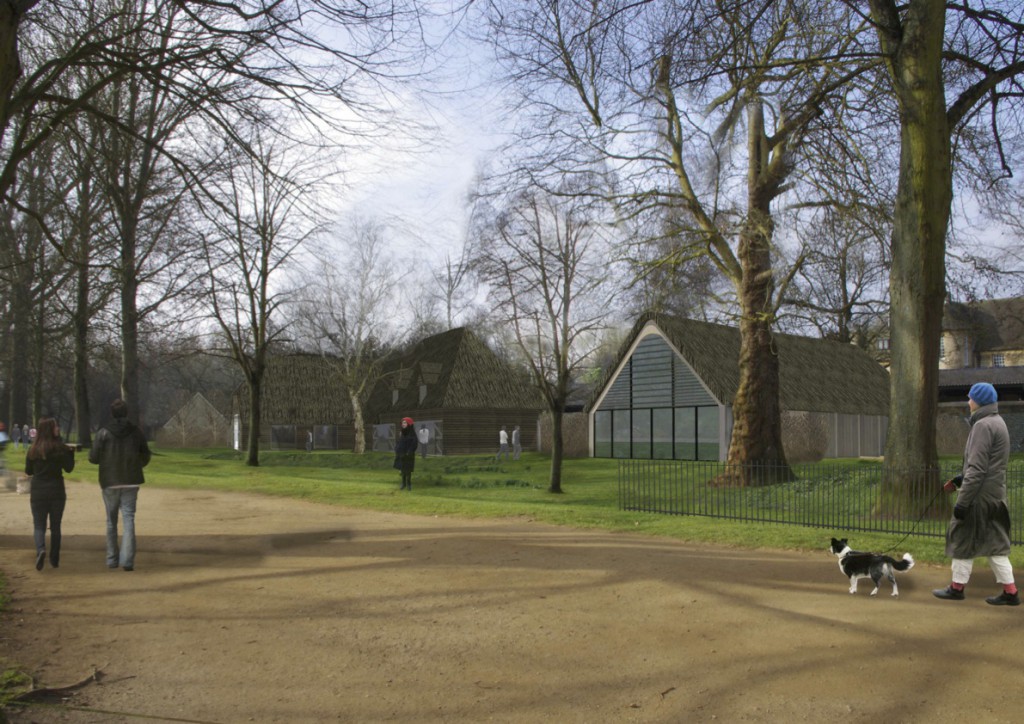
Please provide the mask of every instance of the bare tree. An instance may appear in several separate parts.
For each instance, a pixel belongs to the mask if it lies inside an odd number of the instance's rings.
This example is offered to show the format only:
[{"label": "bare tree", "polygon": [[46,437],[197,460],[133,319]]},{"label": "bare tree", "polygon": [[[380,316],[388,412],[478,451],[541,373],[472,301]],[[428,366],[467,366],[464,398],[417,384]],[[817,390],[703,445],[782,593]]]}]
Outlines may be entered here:
[{"label": "bare tree", "polygon": [[587,360],[598,349],[613,295],[610,281],[613,269],[604,231],[591,205],[573,196],[558,197],[533,189],[514,196],[498,210],[483,204],[477,210],[479,235],[473,251],[473,267],[488,287],[493,319],[508,329],[548,407],[553,423],[552,457],[549,492],[561,493],[563,450],[562,419],[574,375],[587,366]]},{"label": "bare tree", "polygon": [[202,213],[209,226],[202,235],[206,269],[205,282],[210,314],[220,333],[216,350],[232,359],[239,367],[248,388],[250,413],[246,465],[258,466],[263,380],[271,347],[284,334],[284,327],[274,322],[289,296],[284,278],[298,248],[316,232],[316,181],[310,177],[316,160],[287,147],[281,140],[269,141],[256,134],[246,139],[250,152],[246,154],[226,148],[223,173],[206,182],[212,197],[202,205]]},{"label": "bare tree", "polygon": [[[972,147],[987,135],[991,164],[1005,173],[1011,168],[999,139],[1006,123],[1010,129],[1019,127],[1020,100],[1024,95],[1020,79],[1024,71],[1024,30],[1019,2],[987,2],[981,7],[935,0],[870,0],[868,7],[892,93],[900,108],[900,161],[891,245],[890,302],[892,397],[885,454],[889,466],[907,471],[934,471],[938,463],[934,427],[936,420],[940,338],[945,291],[946,240],[953,196],[954,140],[974,136]],[[888,481],[888,495],[925,504],[934,495],[934,474]]]},{"label": "bare tree", "polygon": [[[168,300],[182,295],[195,280],[188,258],[196,258],[192,235],[179,233],[183,202],[188,201],[188,186],[180,181],[177,170],[161,149],[173,143],[196,110],[192,102],[183,102],[164,87],[147,83],[137,76],[128,76],[122,80],[109,85],[96,103],[118,119],[118,124],[101,136],[98,182],[110,204],[117,246],[115,256],[111,259],[112,271],[118,282],[122,356],[121,397],[129,403],[130,414],[141,424],[145,413],[140,401],[139,380],[140,367],[139,324]],[[163,33],[177,20],[173,12],[163,19]]]},{"label": "bare tree", "polygon": [[810,227],[808,232],[816,235],[817,241],[795,279],[787,303],[790,309],[789,320],[797,328],[811,328],[821,337],[845,343],[855,343],[864,348],[869,347],[884,332],[888,309],[888,256],[885,235],[891,228],[884,215],[860,216],[831,207],[821,210],[820,222]]},{"label": "bare tree", "polygon": [[[93,106],[93,99],[109,85],[134,76],[192,103],[229,133],[241,101],[248,105],[250,123],[261,119],[260,103],[283,105],[302,117],[317,119],[311,126],[351,136],[376,132],[389,93],[385,84],[414,76],[424,62],[425,36],[421,22],[431,9],[414,0],[369,0],[355,4],[342,0],[310,0],[300,3],[200,0],[159,0],[145,4],[134,0],[3,0],[0,4],[0,133],[4,159],[0,172],[0,198],[5,198],[13,179],[13,170],[70,117],[80,112],[94,113],[116,125],[118,119]],[[26,63],[17,41],[29,32],[32,44],[52,52],[42,63]],[[86,66],[97,71],[90,86],[68,93],[64,77]],[[22,125],[22,133],[8,133],[11,119],[24,113],[40,118],[38,125]]]},{"label": "bare tree", "polygon": [[[839,8],[798,2],[694,3],[563,0],[512,4],[491,0],[492,37],[511,79],[520,85],[526,107],[535,111],[523,140],[534,149],[524,165],[535,175],[553,169],[557,175],[601,167],[608,174],[608,191],[625,219],[668,205],[679,212],[662,217],[678,221],[679,258],[706,256],[733,286],[738,308],[741,339],[739,387],[733,400],[734,425],[728,455],[731,472],[717,482],[734,485],[769,482],[791,476],[782,445],[778,363],[772,336],[781,301],[805,256],[797,253],[791,266],[776,269],[774,206],[814,187],[802,182],[812,138],[840,116],[828,110],[841,106],[849,83],[874,61],[853,62],[860,54],[857,16]],[[748,474],[755,461],[765,473],[755,481]]]},{"label": "bare tree", "polygon": [[355,436],[353,453],[360,454],[366,451],[364,405],[380,376],[390,348],[399,334],[394,322],[409,312],[407,296],[398,292],[402,275],[395,265],[383,224],[373,219],[355,218],[339,225],[337,262],[323,256],[309,275],[311,282],[302,289],[293,317],[305,345],[311,345],[333,368],[336,380],[346,391],[350,405]]},{"label": "bare tree", "polygon": [[105,228],[110,219],[108,200],[102,193],[102,183],[98,182],[98,152],[105,127],[94,118],[82,115],[68,126],[69,133],[62,134],[61,140],[70,170],[65,200],[67,224],[61,235],[66,241],[65,255],[74,266],[74,303],[70,305],[74,362],[73,371],[74,426],[77,442],[87,447],[91,445],[91,410],[89,388],[89,372],[96,316],[104,308],[115,288],[108,273],[109,265],[102,265],[101,258],[111,249],[111,239]]},{"label": "bare tree", "polygon": [[446,252],[440,267],[431,270],[431,276],[434,283],[434,299],[440,302],[443,308],[446,330],[455,327],[455,321],[459,314],[471,305],[473,301],[465,299],[469,280],[471,275],[470,255],[471,249],[469,243],[464,243],[454,256],[450,251]]},{"label": "bare tree", "polygon": [[[43,237],[59,254],[75,254],[48,225],[52,220],[41,210],[23,206],[23,196],[11,192],[18,169],[51,138],[74,133],[74,119],[87,115],[107,127],[98,139],[106,161],[92,189],[109,201],[120,253],[92,273],[113,275],[119,283],[123,397],[132,401],[132,413],[141,415],[139,328],[194,282],[193,266],[183,262],[183,244],[192,237],[176,226],[186,194],[202,195],[204,162],[194,140],[212,134],[229,138],[244,152],[252,152],[239,129],[262,125],[286,137],[312,139],[311,144],[338,144],[381,132],[395,117],[391,86],[416,76],[424,64],[425,32],[418,23],[430,10],[411,0],[372,0],[354,5],[344,0],[312,0],[303,4],[162,0],[43,0],[0,3],[0,199],[15,205],[42,227]],[[79,294],[88,296],[90,281],[80,258]],[[79,406],[86,411],[87,395],[80,380]],[[78,371],[88,364],[79,353]],[[80,324],[76,338],[85,338]]]},{"label": "bare tree", "polygon": [[0,277],[3,281],[7,298],[9,332],[7,336],[10,376],[8,420],[31,420],[42,414],[44,399],[43,375],[48,343],[66,332],[65,303],[71,270],[64,258],[49,245],[33,214],[25,213],[22,208],[36,209],[67,222],[62,193],[67,184],[67,164],[56,144],[51,141],[43,146],[37,155],[18,170],[18,183],[13,195],[18,204],[4,206],[0,219],[4,233],[0,235]]}]

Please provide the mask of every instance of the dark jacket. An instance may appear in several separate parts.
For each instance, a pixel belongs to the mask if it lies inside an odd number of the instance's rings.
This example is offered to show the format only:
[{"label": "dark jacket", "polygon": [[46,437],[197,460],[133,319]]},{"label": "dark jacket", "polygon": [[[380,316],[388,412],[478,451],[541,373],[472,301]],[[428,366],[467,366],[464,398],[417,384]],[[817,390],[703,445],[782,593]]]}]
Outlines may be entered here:
[{"label": "dark jacket", "polygon": [[140,485],[144,483],[143,467],[150,461],[151,453],[145,438],[137,426],[124,418],[116,418],[97,433],[89,453],[90,462],[99,465],[99,480],[102,489],[114,485]]},{"label": "dark jacket", "polygon": [[31,459],[26,455],[25,470],[26,475],[32,476],[31,497],[44,497],[65,495],[63,472],[72,472],[75,464],[74,450],[66,447],[58,451],[52,452],[48,458],[40,460]]},{"label": "dark jacket", "polygon": [[410,473],[414,470],[415,462],[415,457],[418,445],[418,440],[412,426],[406,428],[399,434],[396,446],[396,456],[394,466],[397,469]]},{"label": "dark jacket", "polygon": [[963,477],[956,504],[963,519],[951,519],[946,538],[946,554],[953,558],[966,559],[983,556],[1008,555],[1010,551],[1010,518],[1007,504],[1006,471],[1010,450],[1010,441],[1006,424],[999,414],[997,403],[977,408],[971,418],[971,428],[965,450]]}]

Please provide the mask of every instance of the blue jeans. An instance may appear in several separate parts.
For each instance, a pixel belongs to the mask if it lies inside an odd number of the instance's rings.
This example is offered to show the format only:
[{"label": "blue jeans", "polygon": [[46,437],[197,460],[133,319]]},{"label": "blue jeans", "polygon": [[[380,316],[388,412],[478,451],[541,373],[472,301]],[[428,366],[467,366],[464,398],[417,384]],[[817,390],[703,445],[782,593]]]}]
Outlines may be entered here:
[{"label": "blue jeans", "polygon": [[[133,568],[136,549],[135,530],[135,516],[138,492],[138,486],[122,488],[107,488],[102,491],[107,517],[106,542],[106,565],[111,568],[124,567]],[[118,514],[120,510],[123,520],[123,534],[120,547],[118,545]]]}]

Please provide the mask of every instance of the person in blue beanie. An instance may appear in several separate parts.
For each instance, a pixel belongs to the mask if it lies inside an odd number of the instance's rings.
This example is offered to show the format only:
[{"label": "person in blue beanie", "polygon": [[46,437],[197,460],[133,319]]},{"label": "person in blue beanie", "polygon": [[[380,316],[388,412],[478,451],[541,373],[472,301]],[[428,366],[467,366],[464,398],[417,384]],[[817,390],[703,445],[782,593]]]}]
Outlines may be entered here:
[{"label": "person in blue beanie", "polygon": [[947,588],[934,590],[932,595],[943,600],[964,600],[966,587],[972,571],[974,558],[986,556],[998,582],[1004,588],[1001,594],[985,598],[988,604],[1018,606],[1020,599],[1009,557],[1011,543],[1009,514],[1006,489],[1006,472],[1010,451],[1010,440],[1006,424],[998,413],[997,394],[991,383],[981,382],[971,386],[968,396],[971,428],[966,445],[962,473],[946,483],[943,488],[948,492],[957,491],[957,497],[946,535],[946,554],[952,558],[952,582]]}]

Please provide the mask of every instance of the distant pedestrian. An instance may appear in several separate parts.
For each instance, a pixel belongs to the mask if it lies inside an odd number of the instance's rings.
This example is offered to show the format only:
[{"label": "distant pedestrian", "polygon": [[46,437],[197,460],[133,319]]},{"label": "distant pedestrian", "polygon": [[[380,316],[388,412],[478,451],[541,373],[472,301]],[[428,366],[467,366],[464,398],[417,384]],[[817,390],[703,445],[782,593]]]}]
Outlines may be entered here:
[{"label": "distant pedestrian", "polygon": [[29,430],[26,441],[26,446],[29,446],[35,442],[37,435],[37,428],[33,427]]},{"label": "distant pedestrian", "polygon": [[46,531],[48,520],[50,531],[50,561],[53,568],[59,568],[62,535],[61,526],[67,499],[63,473],[71,473],[75,466],[74,448],[67,446],[60,437],[56,420],[52,418],[41,418],[38,422],[38,430],[35,440],[26,454],[25,474],[31,476],[30,506],[32,511],[34,540],[36,552],[35,568],[39,571],[43,569],[46,558]]},{"label": "distant pedestrian", "polygon": [[396,446],[394,467],[401,472],[401,490],[411,490],[411,477],[414,470],[417,446],[418,442],[416,437],[413,418],[403,417],[401,423],[401,428]]},{"label": "distant pedestrian", "polygon": [[496,458],[499,462],[503,454],[505,456],[506,462],[509,458],[509,437],[505,426],[502,426],[499,432],[499,448]]},{"label": "distant pedestrian", "polygon": [[307,434],[306,447],[307,452],[312,452],[313,448],[314,437],[311,429]]},{"label": "distant pedestrian", "polygon": [[[151,453],[142,431],[127,419],[128,407],[124,400],[116,399],[110,406],[112,420],[97,433],[89,453],[89,462],[99,465],[99,480],[106,512],[106,562],[109,569],[122,568],[126,571],[133,571],[136,552],[135,519],[139,487],[145,482],[143,470],[150,460]],[[118,546],[118,514],[123,518],[123,535]]]},{"label": "distant pedestrian", "polygon": [[971,576],[974,557],[986,557],[1003,591],[998,595],[987,597],[986,602],[992,605],[1020,606],[1020,599],[1009,557],[1011,545],[1010,516],[1007,503],[1006,472],[1010,451],[1010,438],[1004,419],[998,414],[997,393],[991,384],[982,382],[971,386],[968,396],[971,429],[966,443],[962,473],[949,481],[942,487],[949,492],[957,490],[957,498],[946,536],[946,554],[952,558],[952,582],[947,588],[934,590],[932,595],[945,600],[963,600],[965,587]]},{"label": "distant pedestrian", "polygon": [[513,429],[511,437],[512,441],[513,460],[519,460],[522,450],[520,428],[517,424]]},{"label": "distant pedestrian", "polygon": [[0,422],[0,478],[6,478],[6,459],[5,454],[7,445],[9,441],[9,437],[6,432],[4,423]]},{"label": "distant pedestrian", "polygon": [[421,457],[425,459],[427,457],[430,437],[428,429],[426,425],[421,425],[417,434],[419,444],[419,448],[421,453]]},{"label": "distant pedestrian", "polygon": [[11,440],[14,444],[15,450],[20,449],[21,445],[22,435],[21,427],[16,423],[12,426],[11,435]]}]

